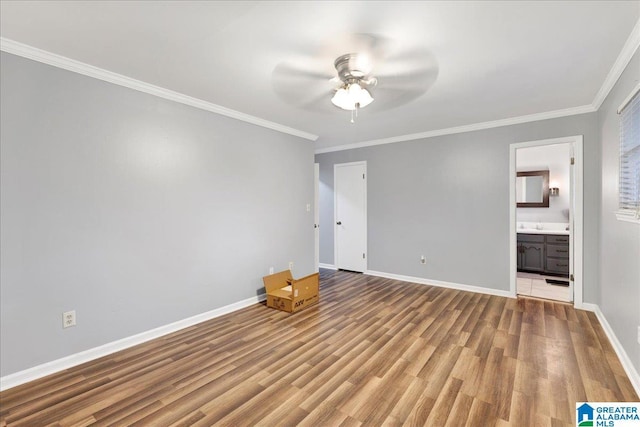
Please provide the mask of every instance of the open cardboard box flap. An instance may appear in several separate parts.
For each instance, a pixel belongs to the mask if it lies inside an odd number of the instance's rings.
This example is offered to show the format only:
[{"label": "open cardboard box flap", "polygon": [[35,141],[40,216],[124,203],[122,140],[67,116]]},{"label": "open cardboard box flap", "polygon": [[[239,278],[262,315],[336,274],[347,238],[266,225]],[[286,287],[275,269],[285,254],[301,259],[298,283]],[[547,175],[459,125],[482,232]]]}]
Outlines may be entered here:
[{"label": "open cardboard box flap", "polygon": [[290,269],[267,276],[263,277],[263,281],[267,294],[267,306],[290,312],[294,312],[313,304],[319,302],[319,274],[315,273],[304,277],[300,279],[293,279]]}]

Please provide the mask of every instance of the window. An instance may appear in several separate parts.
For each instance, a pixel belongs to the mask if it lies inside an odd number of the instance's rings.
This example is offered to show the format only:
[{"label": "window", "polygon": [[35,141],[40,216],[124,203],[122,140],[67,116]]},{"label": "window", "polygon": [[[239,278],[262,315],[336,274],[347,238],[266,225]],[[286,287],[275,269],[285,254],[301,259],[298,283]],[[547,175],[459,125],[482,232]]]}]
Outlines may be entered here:
[{"label": "window", "polygon": [[618,110],[620,117],[620,156],[619,179],[619,210],[617,214],[618,219],[640,223],[640,92],[638,92],[639,86],[637,86],[631,94]]}]

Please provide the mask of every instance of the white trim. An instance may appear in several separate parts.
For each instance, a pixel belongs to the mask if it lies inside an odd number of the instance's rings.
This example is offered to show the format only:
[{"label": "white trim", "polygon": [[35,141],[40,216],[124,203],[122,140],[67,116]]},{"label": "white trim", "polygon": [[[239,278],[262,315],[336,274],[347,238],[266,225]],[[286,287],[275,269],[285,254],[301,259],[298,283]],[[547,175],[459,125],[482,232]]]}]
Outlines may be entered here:
[{"label": "white trim", "polygon": [[574,169],[574,202],[572,243],[573,257],[573,272],[574,276],[573,289],[573,298],[574,308],[583,308],[583,201],[583,135],[514,143],[510,144],[509,190],[510,210],[509,221],[510,243],[510,291],[515,297],[517,279],[516,256],[517,237],[516,218],[516,149],[556,144],[569,143],[573,145],[573,155],[575,160]]},{"label": "white trim", "polygon": [[599,310],[599,308],[597,304],[589,303],[583,303],[582,310],[596,312],[594,311]]},{"label": "white trim", "polygon": [[598,110],[629,63],[631,59],[640,45],[640,18],[636,23],[634,27],[612,67],[605,79],[600,89],[594,98],[592,104],[593,110]]},{"label": "white trim", "polygon": [[337,270],[337,267],[335,265],[331,264],[319,263],[319,268],[334,270]]},{"label": "white trim", "polygon": [[510,298],[514,297],[509,291],[499,290],[495,289],[455,283],[410,276],[409,276],[383,272],[370,270],[366,270],[363,274],[407,282],[444,288],[453,289],[471,292],[498,296]]},{"label": "white trim", "polygon": [[319,163],[314,163],[314,196],[313,209],[314,231],[314,263],[315,271],[318,272],[319,270],[320,242],[320,230],[319,226],[320,218],[320,211],[319,202],[320,198],[319,191],[319,178],[320,174],[319,169]]},{"label": "white trim", "polygon": [[584,153],[583,135],[573,137],[573,156],[575,160],[573,177],[574,189],[574,203],[572,216],[573,222],[572,236],[573,240],[573,268],[574,280],[573,284],[574,288],[574,307],[579,309],[583,307],[584,303],[583,277],[584,245],[584,175],[583,171],[584,165]]},{"label": "white trim", "polygon": [[610,342],[620,361],[629,379],[637,394],[640,396],[640,375],[634,366],[624,348],[618,339],[599,306],[595,304],[583,303],[583,309],[594,312]]},{"label": "white trim", "polygon": [[423,132],[386,138],[366,141],[343,145],[317,149],[315,150],[315,154],[319,154],[353,149],[379,145],[402,142],[439,136],[455,134],[475,131],[512,125],[538,121],[569,116],[588,113],[598,111],[590,104],[577,107],[534,114],[498,120],[442,129]]},{"label": "white trim", "polygon": [[266,294],[259,295],[175,322],[147,331],[115,341],[55,360],[5,376],[0,378],[0,392],[17,386],[70,368],[134,346],[160,337],[211,319],[233,312],[258,303],[266,299]]},{"label": "white trim", "polygon": [[333,188],[334,202],[333,236],[334,238],[334,264],[338,269],[338,246],[336,229],[337,209],[337,192],[335,191],[336,187],[336,173],[338,167],[353,166],[360,165],[364,166],[364,172],[365,176],[364,183],[364,225],[365,233],[364,238],[365,260],[365,266],[364,270],[366,271],[368,267],[368,259],[369,255],[368,248],[368,231],[367,218],[368,220],[367,189],[368,176],[367,167],[367,161],[356,161],[354,162],[350,162],[334,164]]},{"label": "white trim", "polygon": [[618,108],[617,110],[617,114],[621,114],[622,111],[640,90],[640,83],[638,83],[631,92],[624,100]]},{"label": "white trim", "polygon": [[316,141],[319,136],[296,129],[256,117],[209,102],[154,85],[68,58],[23,44],[0,36],[0,50],[16,55],[70,71],[155,96],[249,123],[258,126],[312,141]]},{"label": "white trim", "polygon": [[614,212],[617,220],[627,222],[638,224],[640,224],[640,214],[637,213],[632,211],[624,210],[619,210]]},{"label": "white trim", "polygon": [[517,229],[517,219],[516,184],[517,176],[516,163],[517,159],[516,154],[516,149],[513,144],[510,145],[509,162],[509,246],[509,261],[510,293],[513,297],[517,297]]}]

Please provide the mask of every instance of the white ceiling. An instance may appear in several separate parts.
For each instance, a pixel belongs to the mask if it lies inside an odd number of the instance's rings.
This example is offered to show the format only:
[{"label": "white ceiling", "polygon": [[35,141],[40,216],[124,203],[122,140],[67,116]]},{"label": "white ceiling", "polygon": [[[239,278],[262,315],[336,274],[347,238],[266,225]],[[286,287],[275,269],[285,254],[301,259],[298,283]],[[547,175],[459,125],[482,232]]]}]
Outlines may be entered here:
[{"label": "white ceiling", "polygon": [[[250,115],[319,136],[315,143],[317,149],[437,130],[591,105],[640,17],[640,1],[508,2],[504,1],[438,2],[339,2],[319,1],[215,2],[87,1],[1,2],[0,31],[3,37]],[[349,122],[350,114],[329,104],[333,85],[325,80],[294,80],[285,95],[276,67],[286,65],[317,72],[329,79],[334,74],[333,59],[358,47],[359,34],[369,34],[378,40],[384,40],[385,52],[374,58],[374,70],[403,74],[410,69],[427,68],[436,79],[424,93],[401,97],[402,102],[392,102],[392,93],[384,93],[384,79],[372,90],[376,101],[361,111],[354,125]]]}]

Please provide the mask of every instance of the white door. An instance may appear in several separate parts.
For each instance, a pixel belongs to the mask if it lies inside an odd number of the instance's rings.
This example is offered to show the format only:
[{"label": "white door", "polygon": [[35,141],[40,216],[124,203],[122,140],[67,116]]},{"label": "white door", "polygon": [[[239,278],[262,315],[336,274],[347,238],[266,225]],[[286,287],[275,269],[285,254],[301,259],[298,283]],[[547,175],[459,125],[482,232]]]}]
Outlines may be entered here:
[{"label": "white door", "polygon": [[315,254],[314,252],[315,271],[318,272],[319,270],[319,164],[315,162],[314,167],[314,232]]},{"label": "white door", "polygon": [[335,263],[337,268],[351,271],[364,272],[367,268],[367,248],[366,199],[366,162],[354,162],[334,165],[335,220]]}]

